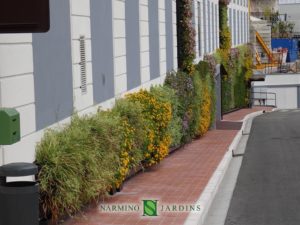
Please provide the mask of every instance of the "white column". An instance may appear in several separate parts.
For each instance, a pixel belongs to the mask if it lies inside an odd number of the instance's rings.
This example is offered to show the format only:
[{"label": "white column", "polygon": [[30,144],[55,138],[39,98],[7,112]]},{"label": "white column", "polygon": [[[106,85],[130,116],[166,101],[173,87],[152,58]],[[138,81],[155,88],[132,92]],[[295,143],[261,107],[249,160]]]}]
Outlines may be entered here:
[{"label": "white column", "polygon": [[117,97],[126,92],[127,90],[127,77],[126,54],[126,48],[125,13],[125,0],[113,0],[113,32],[114,42],[113,40],[114,46],[114,67],[115,75],[114,73],[115,83],[115,94]]},{"label": "white column", "polygon": [[149,25],[148,4],[148,0],[142,0],[144,1],[139,1],[139,8],[140,12],[139,14],[140,20],[139,24],[140,28],[140,53],[141,65],[140,63],[141,69],[141,82],[142,84],[146,82],[150,81],[150,60],[149,39]]},{"label": "white column", "polygon": [[172,0],[172,8],[173,14],[172,12],[173,17],[172,15],[173,25],[173,49],[174,61],[173,59],[174,65],[174,70],[177,70],[178,66],[178,62],[177,45],[177,21],[176,17],[177,19],[176,6],[176,0]]},{"label": "white column", "polygon": [[165,2],[164,0],[160,0],[158,1],[159,5],[158,6],[159,10],[158,14],[159,18],[158,17],[159,25],[159,37],[160,55],[160,76],[162,76],[166,75],[167,70],[166,69],[166,29],[166,25],[165,16],[166,18]]},{"label": "white column", "polygon": [[[87,109],[93,105],[93,90],[92,67],[91,32],[90,9],[90,0],[70,0],[71,10],[71,21],[72,53],[72,60],[73,82],[73,91],[74,109],[77,111],[81,111]],[[83,93],[81,86],[82,85],[81,78],[82,77],[81,70],[80,41],[80,37],[84,37],[85,43],[86,67],[86,83],[87,91]]]}]

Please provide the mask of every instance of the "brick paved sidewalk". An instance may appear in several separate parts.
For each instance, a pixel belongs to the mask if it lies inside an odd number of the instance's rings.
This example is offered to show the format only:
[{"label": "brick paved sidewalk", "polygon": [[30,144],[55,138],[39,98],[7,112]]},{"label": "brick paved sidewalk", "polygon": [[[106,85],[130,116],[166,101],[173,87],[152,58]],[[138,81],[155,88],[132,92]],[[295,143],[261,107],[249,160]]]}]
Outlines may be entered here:
[{"label": "brick paved sidewalk", "polygon": [[241,121],[246,115],[251,113],[253,112],[265,110],[266,112],[271,111],[272,111],[273,107],[254,107],[252,108],[247,108],[232,112],[232,113],[227,114],[223,116],[223,120],[228,121]]},{"label": "brick paved sidewalk", "polygon": [[[101,203],[105,206],[109,206],[121,204],[140,205],[140,212],[134,212],[120,213],[104,212],[97,207],[87,210],[84,214],[65,223],[65,225],[182,225],[188,216],[187,212],[162,212],[158,217],[142,217],[142,200],[159,200],[159,205],[190,204],[194,204],[200,196],[205,187],[238,131],[236,130],[213,130],[208,132],[205,136],[188,144],[165,159],[158,165],[134,177],[125,183],[123,190],[115,195],[107,198]],[[241,120],[249,113],[262,110],[262,108],[254,108],[240,110],[226,116],[226,120]]]}]

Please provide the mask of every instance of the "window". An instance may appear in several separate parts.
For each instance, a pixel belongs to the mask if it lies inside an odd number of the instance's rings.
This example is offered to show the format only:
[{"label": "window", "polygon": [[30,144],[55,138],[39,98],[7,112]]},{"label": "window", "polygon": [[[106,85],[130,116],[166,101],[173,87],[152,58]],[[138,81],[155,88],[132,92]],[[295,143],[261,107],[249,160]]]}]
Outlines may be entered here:
[{"label": "window", "polygon": [[217,4],[215,4],[215,37],[216,35],[215,44],[216,48],[218,48],[218,40],[219,36],[218,31],[218,11]]},{"label": "window", "polygon": [[234,41],[233,42],[235,46],[237,43],[237,31],[236,27],[237,29],[236,22],[236,11],[237,10],[233,9],[233,27],[232,27],[233,29],[232,34],[233,34],[232,36]]},{"label": "window", "polygon": [[203,12],[204,20],[203,18],[204,26],[204,53],[207,53],[208,50],[206,49],[208,48],[207,39],[208,39],[207,36],[208,35],[207,32],[208,28],[207,30],[207,20],[208,22],[207,16],[206,5],[207,7],[206,1],[208,0],[203,0]]},{"label": "window", "polygon": [[214,15],[215,13],[214,9],[214,5],[212,2],[211,5],[212,13],[211,11],[212,20],[211,18],[212,22],[212,49],[210,50],[214,51],[215,49],[215,19]]},{"label": "window", "polygon": [[199,1],[197,1],[198,17],[198,53],[200,57],[201,55],[201,46],[202,48],[201,41],[201,6]]}]

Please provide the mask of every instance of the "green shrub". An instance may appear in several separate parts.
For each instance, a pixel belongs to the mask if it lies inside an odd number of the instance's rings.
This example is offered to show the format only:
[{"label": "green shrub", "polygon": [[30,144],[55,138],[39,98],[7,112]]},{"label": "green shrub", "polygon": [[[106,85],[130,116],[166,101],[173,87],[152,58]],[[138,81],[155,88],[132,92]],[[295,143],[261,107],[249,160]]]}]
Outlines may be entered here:
[{"label": "green shrub", "polygon": [[38,145],[36,155],[36,162],[39,166],[40,170],[38,175],[40,184],[41,202],[41,206],[44,218],[51,216],[53,220],[57,220],[61,216],[66,214],[70,215],[76,212],[85,204],[96,198],[101,194],[104,194],[114,181],[115,172],[118,168],[119,162],[118,156],[120,151],[118,119],[99,114],[94,117],[86,117],[80,118],[76,116],[72,118],[71,124],[59,130],[49,130]]},{"label": "green shrub", "polygon": [[201,115],[201,107],[203,103],[203,93],[204,85],[202,80],[200,76],[200,74],[198,70],[196,70],[192,76],[193,80],[194,91],[193,92],[193,101],[192,105],[193,113],[192,121],[190,125],[190,131],[193,137],[200,136],[200,126],[201,122],[203,119]]},{"label": "green shrub", "polygon": [[170,103],[172,108],[172,118],[169,125],[168,130],[168,132],[171,138],[171,147],[179,146],[181,144],[182,132],[182,120],[179,116],[178,110],[180,107],[180,103],[178,98],[176,95],[176,91],[166,86],[154,86],[156,87],[152,87],[150,91],[155,97],[156,98],[166,103]]},{"label": "green shrub", "polygon": [[212,73],[214,72],[214,68],[208,63],[201,60],[196,67],[196,71],[193,77],[194,87],[195,92],[194,93],[194,112],[195,120],[194,118],[195,123],[194,127],[195,135],[200,136],[204,135],[212,125],[214,123],[215,115],[215,88],[214,79]]},{"label": "green shrub", "polygon": [[194,86],[192,76],[189,75],[181,71],[177,71],[179,72],[174,72],[168,73],[165,82],[165,86],[169,87],[173,89],[174,89],[179,101],[178,115],[181,119],[182,121],[182,136],[181,143],[185,143],[191,140],[194,136],[194,130],[193,126],[194,120],[193,112],[194,96]]},{"label": "green shrub", "polygon": [[230,29],[228,25],[228,6],[227,2],[220,2],[219,7],[219,18],[220,36],[220,49],[229,50],[231,47],[231,34]]},{"label": "green shrub", "polygon": [[92,116],[73,117],[70,124],[55,130],[47,131],[36,149],[36,162],[40,168],[38,176],[40,185],[42,215],[46,218],[50,217],[56,222],[61,216],[74,214],[90,201],[98,199],[99,195],[105,195],[110,188],[120,186],[130,171],[142,162],[143,166],[150,166],[159,162],[168,154],[170,146],[177,146],[181,143],[185,143],[198,135],[203,135],[208,129],[213,112],[211,107],[214,87],[207,65],[202,63],[198,68],[200,72],[196,72],[193,77],[183,72],[173,72],[168,75],[164,86],[152,87],[150,91],[142,90],[136,93],[130,94],[123,99],[117,100],[115,105],[111,110],[101,111]]},{"label": "green shrub", "polygon": [[221,69],[222,79],[222,111],[227,112],[235,108],[239,108],[247,106],[248,102],[248,96],[247,81],[251,78],[252,74],[252,56],[250,47],[248,45],[244,45],[230,50],[228,54],[221,50],[217,53],[222,65]]},{"label": "green shrub", "polygon": [[118,99],[116,103],[111,112],[113,116],[116,116],[120,118],[120,132],[121,142],[120,163],[120,167],[116,174],[116,187],[119,188],[131,169],[135,168],[140,164],[143,159],[143,150],[145,146],[147,122],[143,117],[142,112],[142,106],[138,102],[134,103],[126,99]]},{"label": "green shrub", "polygon": [[181,0],[177,2],[177,30],[179,35],[177,36],[178,48],[178,65],[180,69],[191,75],[194,71],[194,67],[195,51],[195,31],[192,22],[193,15],[192,11],[193,7],[193,0]]},{"label": "green shrub", "polygon": [[141,105],[143,118],[147,121],[148,126],[146,128],[147,135],[146,139],[146,147],[144,148],[143,163],[146,166],[150,166],[158,163],[169,154],[169,147],[171,143],[171,138],[169,132],[169,128],[172,117],[172,110],[170,102],[165,102],[158,98],[154,95],[148,91],[144,90],[140,90],[139,92],[133,93],[126,96],[128,99],[134,103],[137,103]]}]

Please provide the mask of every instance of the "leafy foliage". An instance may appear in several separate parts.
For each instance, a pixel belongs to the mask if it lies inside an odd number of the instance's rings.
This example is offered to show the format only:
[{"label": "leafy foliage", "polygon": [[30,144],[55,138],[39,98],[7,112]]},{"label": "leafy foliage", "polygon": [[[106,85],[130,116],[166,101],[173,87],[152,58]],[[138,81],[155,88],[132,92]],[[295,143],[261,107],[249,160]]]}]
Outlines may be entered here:
[{"label": "leafy foliage", "polygon": [[115,105],[111,112],[112,116],[120,118],[120,132],[121,151],[119,156],[120,160],[120,167],[116,174],[116,187],[119,188],[122,184],[131,169],[133,169],[139,165],[143,158],[142,151],[144,147],[146,135],[145,131],[147,124],[142,115],[142,106],[138,103],[133,103],[127,99],[118,99]]},{"label": "leafy foliage", "polygon": [[222,65],[221,69],[222,79],[222,111],[227,112],[231,110],[231,109],[245,107],[248,103],[248,95],[247,84],[248,80],[252,77],[252,55],[250,46],[245,45],[234,49],[231,49],[228,53],[223,50],[219,50],[217,53],[217,57],[221,59],[220,60]]},{"label": "leafy foliage", "polygon": [[171,138],[171,147],[179,146],[181,143],[181,139],[183,135],[182,132],[182,120],[179,116],[179,112],[180,104],[178,97],[175,90],[166,86],[155,86],[157,87],[152,87],[150,91],[155,97],[156,98],[162,101],[167,103],[171,103],[172,111],[172,118],[168,128],[168,132]]},{"label": "leafy foliage", "polygon": [[181,70],[189,74],[193,74],[194,70],[194,66],[193,62],[195,58],[195,31],[192,23],[192,19],[193,15],[192,12],[192,8],[193,0],[179,0],[181,1],[177,1],[177,31],[179,35],[177,36],[178,48],[178,65]]},{"label": "leafy foliage", "polygon": [[160,162],[164,158],[168,155],[168,152],[171,141],[171,138],[168,132],[169,125],[172,118],[172,110],[170,102],[165,102],[160,99],[156,98],[152,93],[145,90],[140,90],[139,92],[127,95],[127,98],[131,101],[135,103],[139,103],[142,107],[142,112],[143,116],[148,123],[146,141],[146,146],[143,153],[144,157],[143,161],[145,166],[150,166]]},{"label": "leafy foliage", "polygon": [[168,73],[165,82],[165,86],[169,87],[174,89],[178,98],[179,102],[178,115],[181,119],[182,121],[182,138],[181,142],[184,143],[190,141],[193,137],[193,127],[192,129],[193,121],[193,116],[194,86],[192,77],[185,73],[181,71],[176,72],[178,73],[174,72]]},{"label": "leafy foliage", "polygon": [[45,217],[50,217],[55,220],[66,214],[72,214],[80,209],[85,204],[96,198],[101,194],[104,194],[115,180],[115,172],[118,168],[119,162],[120,143],[119,135],[118,118],[109,117],[100,113],[93,117],[84,117],[80,118],[76,116],[73,118],[71,124],[59,130],[49,130],[37,147],[36,162],[41,167],[38,175],[40,184],[41,202],[42,210]]},{"label": "leafy foliage", "polygon": [[227,16],[228,9],[227,4],[221,3],[219,5],[219,17],[220,35],[220,49],[227,50],[229,50],[231,47],[231,34],[230,29],[228,25],[228,14]]}]

